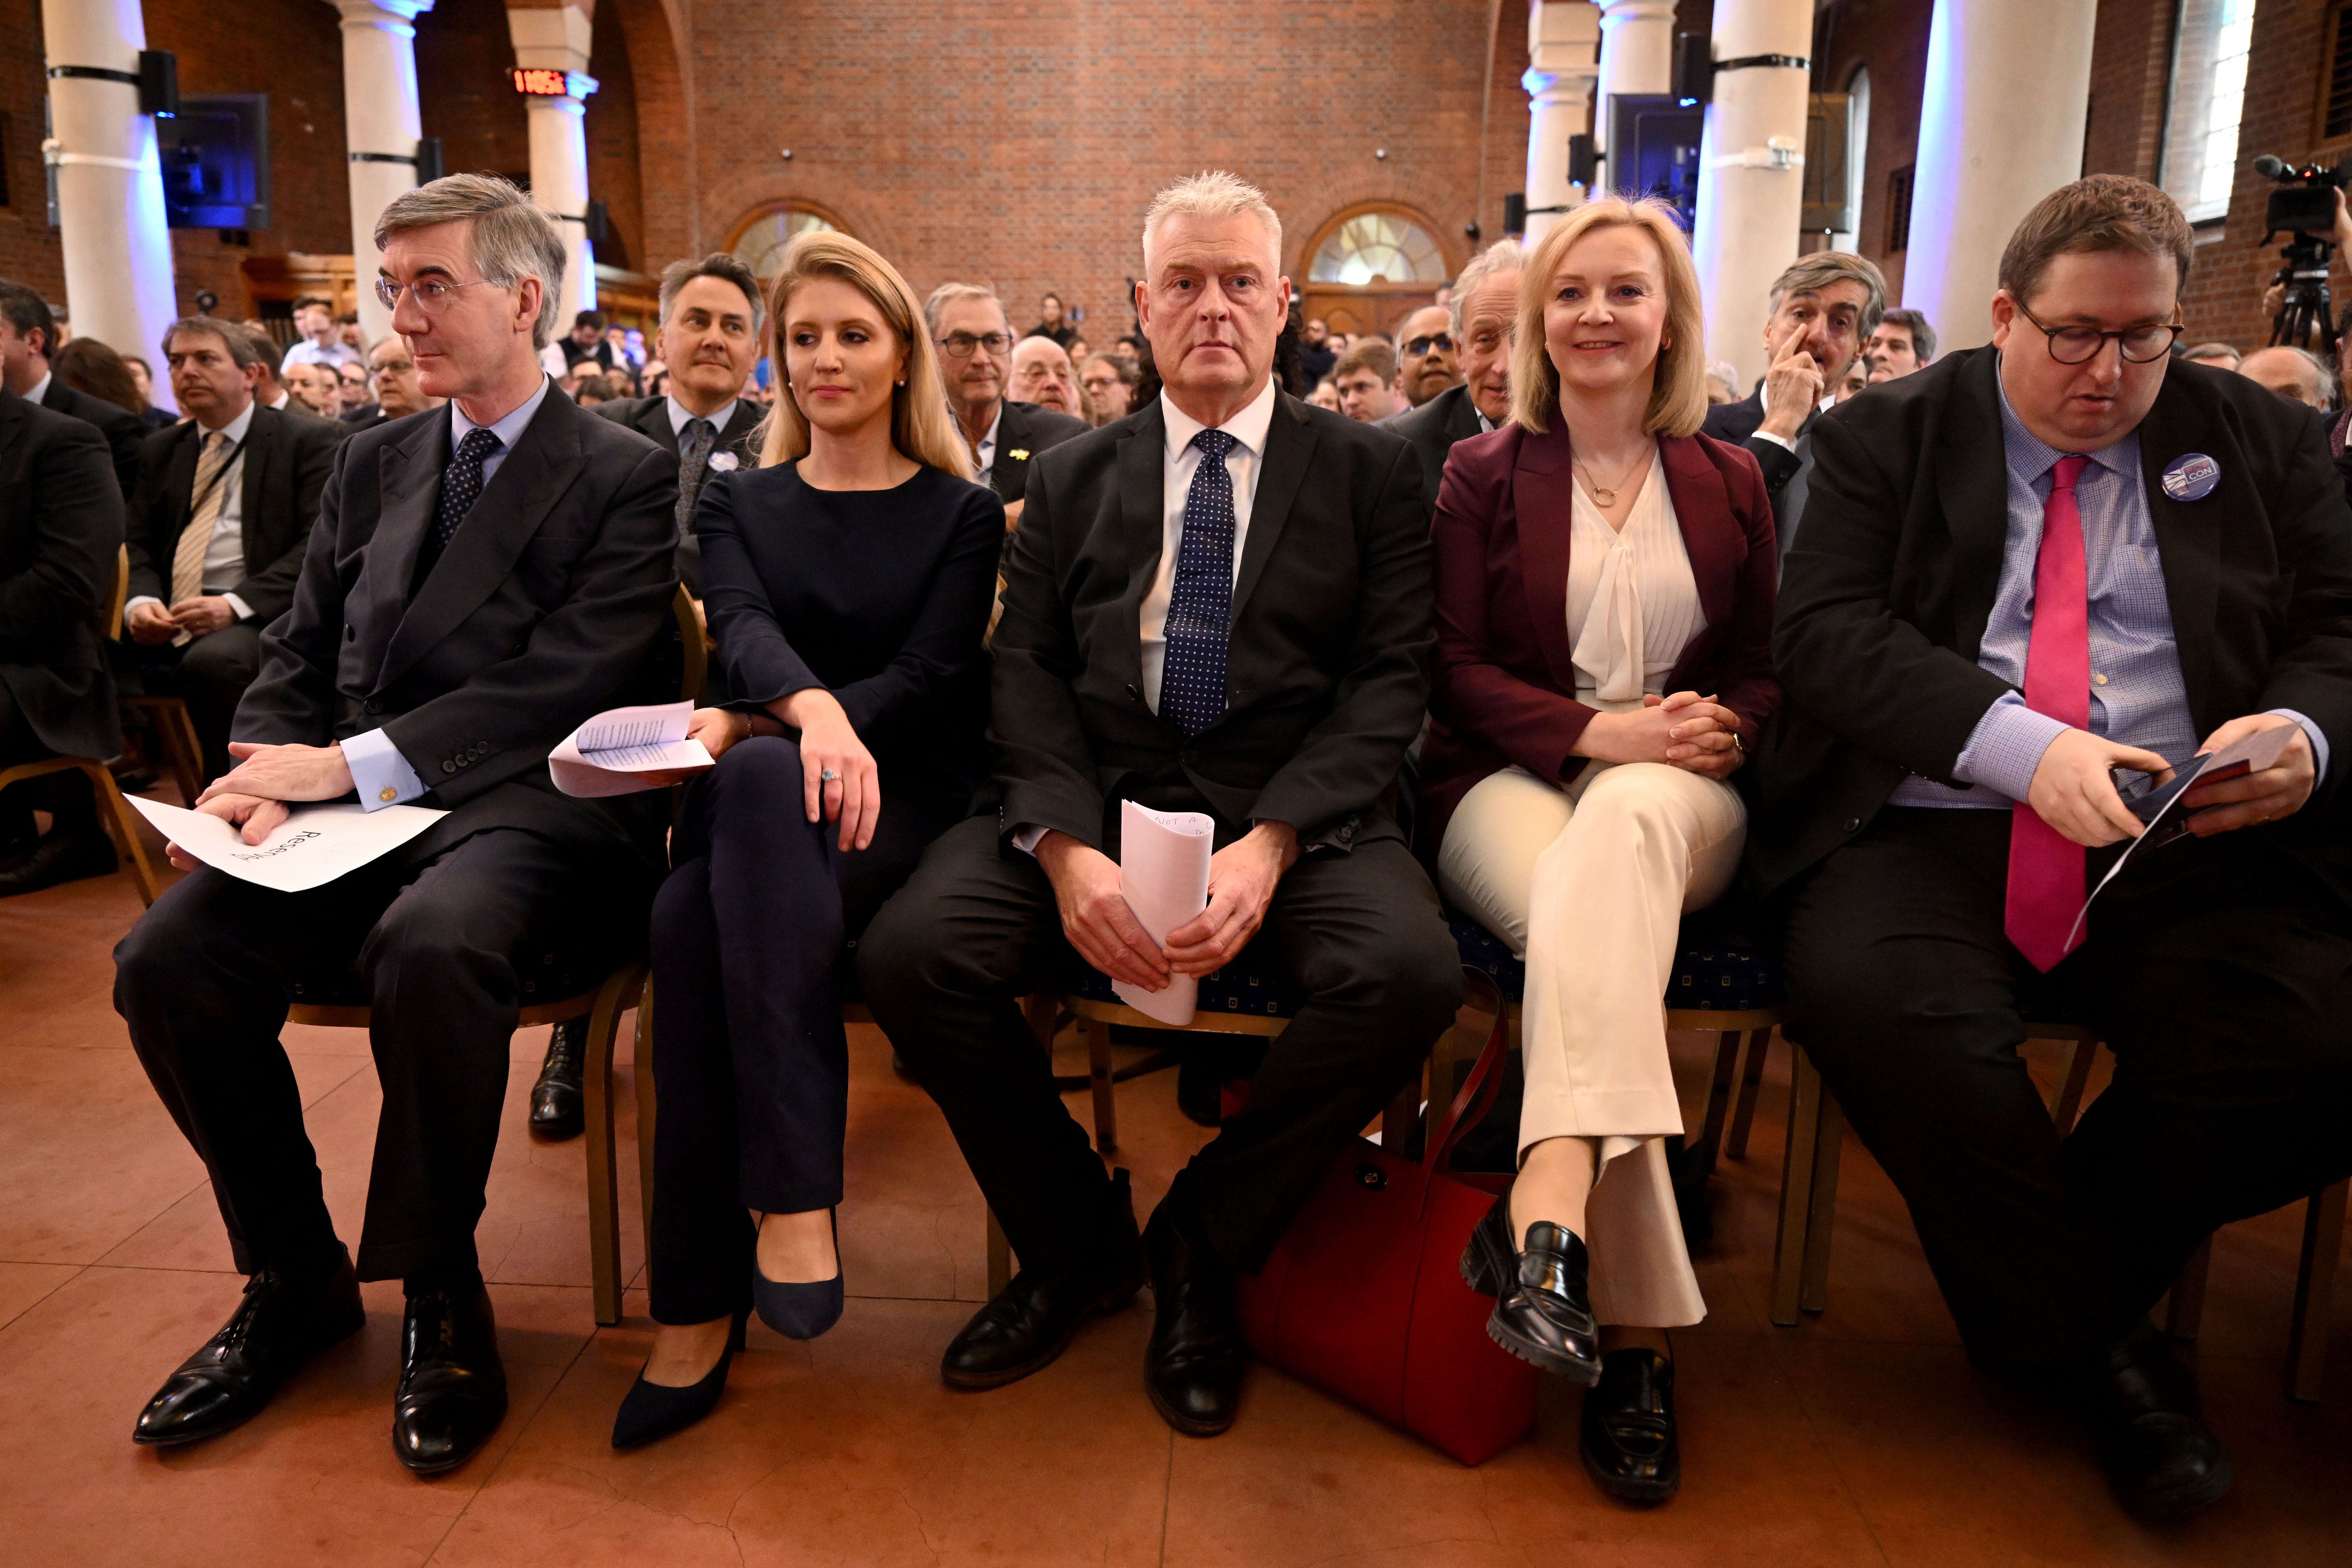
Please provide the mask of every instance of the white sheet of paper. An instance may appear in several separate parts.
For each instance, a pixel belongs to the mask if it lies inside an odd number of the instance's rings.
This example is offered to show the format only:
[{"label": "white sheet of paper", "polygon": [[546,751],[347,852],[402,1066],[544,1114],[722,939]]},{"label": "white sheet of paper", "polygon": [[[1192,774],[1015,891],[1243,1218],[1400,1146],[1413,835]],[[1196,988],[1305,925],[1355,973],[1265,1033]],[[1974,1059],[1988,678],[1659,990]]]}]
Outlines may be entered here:
[{"label": "white sheet of paper", "polygon": [[[1156,812],[1130,801],[1122,802],[1121,892],[1146,933],[1163,946],[1170,932],[1192,921],[1205,908],[1213,826],[1213,819],[1204,814]],[[1152,993],[1116,980],[1114,993],[1126,1004],[1159,1021],[1178,1026],[1190,1026],[1197,1009],[1198,981],[1192,976],[1171,975],[1169,986]]]},{"label": "white sheet of paper", "polygon": [[165,837],[202,863],[259,886],[293,893],[325,885],[377,859],[415,837],[448,814],[444,810],[394,804],[370,813],[354,802],[296,805],[289,818],[257,846],[245,844],[237,828],[213,816],[131,796],[126,797]]},{"label": "white sheet of paper", "polygon": [[595,799],[661,787],[641,776],[646,773],[702,770],[716,764],[701,742],[685,738],[694,705],[683,700],[675,703],[619,708],[595,716],[553,749],[550,757],[551,777],[561,792],[577,797]]}]

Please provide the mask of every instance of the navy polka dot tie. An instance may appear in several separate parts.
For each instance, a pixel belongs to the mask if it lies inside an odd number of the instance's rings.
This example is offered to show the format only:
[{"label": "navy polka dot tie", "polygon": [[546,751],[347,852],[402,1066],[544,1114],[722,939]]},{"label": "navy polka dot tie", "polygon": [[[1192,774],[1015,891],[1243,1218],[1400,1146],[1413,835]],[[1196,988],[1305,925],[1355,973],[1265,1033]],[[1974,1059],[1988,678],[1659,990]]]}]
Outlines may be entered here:
[{"label": "navy polka dot tie", "polygon": [[1198,432],[1192,442],[1202,454],[1188,492],[1165,628],[1165,653],[1160,709],[1187,737],[1198,734],[1225,711],[1236,519],[1232,478],[1224,458],[1237,440],[1222,430]]},{"label": "navy polka dot tie", "polygon": [[484,461],[504,445],[499,437],[488,427],[477,427],[467,432],[444,470],[436,517],[435,542],[436,552],[446,549],[484,487]]}]

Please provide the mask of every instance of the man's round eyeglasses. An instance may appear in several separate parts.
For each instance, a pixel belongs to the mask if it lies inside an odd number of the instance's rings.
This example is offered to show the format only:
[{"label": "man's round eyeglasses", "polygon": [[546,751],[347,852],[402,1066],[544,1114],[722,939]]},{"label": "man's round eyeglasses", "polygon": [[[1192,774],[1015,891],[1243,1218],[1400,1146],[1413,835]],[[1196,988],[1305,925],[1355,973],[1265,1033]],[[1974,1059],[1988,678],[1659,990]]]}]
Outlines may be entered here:
[{"label": "man's round eyeglasses", "polygon": [[397,309],[404,293],[412,296],[419,306],[430,312],[445,305],[455,292],[465,288],[483,285],[487,280],[475,280],[462,283],[433,279],[423,279],[412,284],[403,284],[389,279],[380,278],[375,282],[375,293],[387,309]]},{"label": "man's round eyeglasses", "polygon": [[2117,331],[2104,331],[2084,327],[2051,328],[2020,302],[2017,308],[2044,336],[2049,353],[2058,363],[2070,365],[2087,363],[2098,355],[2108,339],[2116,340],[2122,360],[2136,363],[2150,363],[2165,357],[2185,328],[2185,323],[2145,324]]},{"label": "man's round eyeglasses", "polygon": [[978,335],[961,332],[955,332],[936,341],[939,346],[949,357],[961,360],[971,358],[977,349],[985,349],[990,355],[1001,354],[1008,350],[1013,341],[1009,333],[1000,331]]}]

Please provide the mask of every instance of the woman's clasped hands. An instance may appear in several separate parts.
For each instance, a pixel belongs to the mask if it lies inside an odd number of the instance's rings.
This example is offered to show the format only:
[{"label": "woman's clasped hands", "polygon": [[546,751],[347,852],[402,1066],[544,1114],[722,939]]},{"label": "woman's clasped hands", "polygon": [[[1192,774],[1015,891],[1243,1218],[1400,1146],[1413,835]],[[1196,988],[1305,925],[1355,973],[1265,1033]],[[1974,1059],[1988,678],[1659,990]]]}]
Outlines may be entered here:
[{"label": "woman's clasped hands", "polygon": [[1644,694],[1643,709],[1621,713],[1599,713],[1590,721],[1577,745],[1576,754],[1608,763],[1657,762],[1714,779],[1725,779],[1747,759],[1738,737],[1738,717],[1713,699],[1687,690],[1665,696]]}]

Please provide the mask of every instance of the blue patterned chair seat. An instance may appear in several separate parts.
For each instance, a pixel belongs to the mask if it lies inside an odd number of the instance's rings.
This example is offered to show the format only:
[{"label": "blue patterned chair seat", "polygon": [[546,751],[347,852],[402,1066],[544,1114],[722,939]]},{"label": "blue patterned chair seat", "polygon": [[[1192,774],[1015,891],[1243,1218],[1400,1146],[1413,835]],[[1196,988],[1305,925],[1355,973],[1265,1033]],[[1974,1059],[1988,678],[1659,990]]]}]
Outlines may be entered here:
[{"label": "blue patterned chair seat", "polygon": [[[1695,932],[1686,921],[1664,1001],[1669,1008],[1679,1010],[1748,1011],[1779,1007],[1783,994],[1777,956],[1767,951],[1711,934]],[[1470,917],[1450,908],[1446,913],[1465,965],[1488,974],[1507,1002],[1523,1001],[1526,981],[1526,962],[1513,955],[1506,943]]]},{"label": "blue patterned chair seat", "polygon": [[[1263,1017],[1290,1018],[1299,1013],[1307,999],[1302,988],[1275,963],[1265,960],[1260,948],[1253,943],[1234,964],[1200,980],[1198,1010],[1205,1014],[1239,1014]],[[1062,990],[1101,1004],[1119,1004],[1110,979],[1072,953]]]}]

